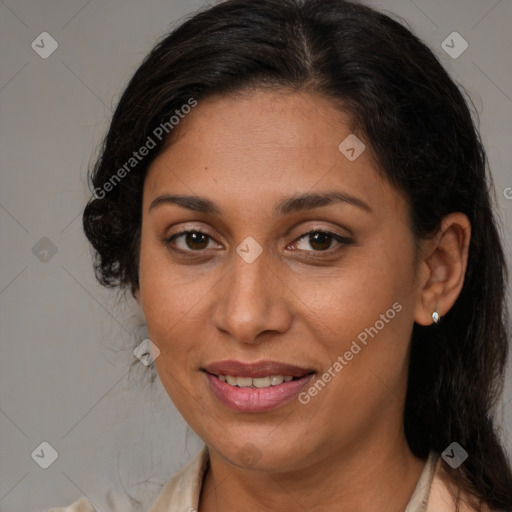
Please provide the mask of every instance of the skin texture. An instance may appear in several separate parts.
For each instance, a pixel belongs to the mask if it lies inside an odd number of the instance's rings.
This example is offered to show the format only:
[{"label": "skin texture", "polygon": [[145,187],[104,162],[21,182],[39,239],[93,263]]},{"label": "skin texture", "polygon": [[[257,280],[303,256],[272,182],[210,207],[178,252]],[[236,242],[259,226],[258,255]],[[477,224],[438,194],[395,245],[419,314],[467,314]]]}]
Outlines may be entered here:
[{"label": "skin texture", "polygon": [[[409,225],[408,206],[404,197],[376,172],[368,141],[364,152],[352,163],[337,148],[350,133],[350,118],[324,99],[300,93],[254,91],[243,95],[205,98],[179,125],[172,145],[151,164],[144,186],[139,299],[147,321],[149,336],[162,352],[155,362],[163,386],[186,421],[210,449],[211,464],[202,489],[199,512],[237,510],[242,502],[246,511],[402,511],[409,500],[424,465],[407,447],[402,421],[407,382],[409,343],[414,321],[429,326],[436,305],[441,316],[454,304],[463,284],[470,230],[466,216],[456,213],[446,217],[438,235],[416,245]],[[239,413],[224,406],[210,391],[201,366],[228,358],[249,362],[269,359],[315,370],[317,379],[346,351],[361,332],[372,326],[397,302],[403,307],[307,405],[295,399],[274,410],[261,413]],[[274,214],[275,204],[295,194],[338,191],[361,199],[371,210],[340,202],[280,216]],[[170,193],[207,197],[221,209],[221,215],[204,214],[167,203],[149,209],[155,198]],[[235,250],[250,235],[264,250],[251,264],[243,260]],[[240,458],[240,451],[249,441],[261,458],[249,468]],[[332,231],[353,241],[345,245],[330,237],[316,241],[305,232]],[[166,244],[164,240],[184,229],[204,233],[209,237],[187,241],[186,235]]]}]

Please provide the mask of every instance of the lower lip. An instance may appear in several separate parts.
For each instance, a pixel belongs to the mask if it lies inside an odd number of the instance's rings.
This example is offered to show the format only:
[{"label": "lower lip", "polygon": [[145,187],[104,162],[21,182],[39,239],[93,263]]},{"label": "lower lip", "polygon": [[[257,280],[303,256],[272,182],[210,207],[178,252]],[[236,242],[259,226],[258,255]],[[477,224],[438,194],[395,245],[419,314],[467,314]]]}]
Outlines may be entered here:
[{"label": "lower lip", "polygon": [[262,412],[278,408],[298,395],[304,387],[306,387],[315,374],[309,374],[301,378],[296,380],[265,388],[257,388],[233,386],[222,381],[214,375],[204,372],[208,379],[210,388],[215,396],[223,403],[232,409],[239,412]]}]

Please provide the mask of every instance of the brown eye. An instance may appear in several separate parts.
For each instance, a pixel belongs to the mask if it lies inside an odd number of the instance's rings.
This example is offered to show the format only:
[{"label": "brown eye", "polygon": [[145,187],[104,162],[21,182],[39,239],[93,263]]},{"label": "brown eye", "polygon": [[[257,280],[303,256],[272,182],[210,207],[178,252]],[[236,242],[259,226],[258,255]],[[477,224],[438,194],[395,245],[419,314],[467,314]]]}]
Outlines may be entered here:
[{"label": "brown eye", "polygon": [[185,243],[189,248],[194,249],[205,249],[208,244],[208,236],[203,233],[195,232],[190,232],[185,235]]},{"label": "brown eye", "polygon": [[[176,245],[178,249],[179,249],[185,252],[193,252],[200,251],[206,249],[211,238],[210,236],[206,234],[199,231],[184,231],[186,232],[179,233],[172,236],[164,242],[168,245]],[[181,240],[181,243],[177,243],[176,240]]]},{"label": "brown eye", "polygon": [[[324,231],[320,231],[311,231],[302,235],[298,240],[297,244],[304,239],[315,252],[320,252],[329,250],[333,241],[337,241],[339,245],[348,245],[352,243],[351,240],[336,233]],[[298,248],[302,250],[308,251],[308,248]]]},{"label": "brown eye", "polygon": [[316,250],[322,251],[329,249],[332,241],[332,236],[327,233],[317,232],[309,236],[309,242],[311,246]]}]

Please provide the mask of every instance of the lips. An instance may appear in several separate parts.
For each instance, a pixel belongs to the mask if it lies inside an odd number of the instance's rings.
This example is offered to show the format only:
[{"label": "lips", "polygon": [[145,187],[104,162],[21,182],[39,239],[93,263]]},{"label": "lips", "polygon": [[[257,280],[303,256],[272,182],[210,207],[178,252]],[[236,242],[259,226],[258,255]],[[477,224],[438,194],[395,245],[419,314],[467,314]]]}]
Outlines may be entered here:
[{"label": "lips", "polygon": [[[266,360],[250,363],[233,360],[226,360],[209,364],[201,369],[204,374],[210,391],[217,400],[234,411],[245,413],[261,413],[281,407],[293,400],[308,384],[314,376],[315,371],[309,368],[273,361]],[[268,376],[278,382],[259,382],[249,386],[251,378],[262,380]],[[233,379],[238,382],[233,383]]]},{"label": "lips", "polygon": [[290,376],[299,378],[315,371],[314,370],[290,364],[267,360],[251,363],[247,363],[234,360],[226,360],[212,363],[205,366],[202,370],[212,375],[218,376],[221,375],[228,375],[236,377],[248,377],[255,378],[276,375]]}]

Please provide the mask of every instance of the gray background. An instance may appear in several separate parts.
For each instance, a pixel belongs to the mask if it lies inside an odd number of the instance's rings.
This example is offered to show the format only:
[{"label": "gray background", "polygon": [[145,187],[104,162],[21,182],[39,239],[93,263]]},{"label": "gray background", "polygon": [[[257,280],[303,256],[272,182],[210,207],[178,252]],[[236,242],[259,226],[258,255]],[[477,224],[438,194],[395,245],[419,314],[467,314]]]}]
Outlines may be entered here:
[{"label": "gray background", "polygon": [[[159,384],[149,387],[146,367],[139,363],[129,372],[134,344],[146,336],[138,327],[142,318],[136,308],[94,282],[89,249],[81,227],[81,211],[89,196],[85,180],[87,167],[108,125],[113,108],[131,75],[155,42],[185,16],[206,4],[189,0],[67,0],[0,0],[0,25],[2,60],[0,71],[1,173],[0,217],[2,252],[0,279],[1,339],[0,404],[0,511],[29,512],[68,504],[85,495],[102,511],[129,510],[124,489],[139,498],[142,510],[147,510],[166,481],[197,452],[202,443],[188,429]],[[438,55],[452,77],[467,88],[480,115],[482,135],[492,169],[507,251],[510,258],[512,215],[512,189],[511,159],[512,108],[511,45],[512,7],[510,0],[375,0],[367,3],[401,16]],[[506,389],[499,409],[499,419],[507,448],[512,454],[512,377],[509,369]],[[47,60],[40,57],[30,45],[45,30],[58,42],[58,48]],[[58,452],[58,459],[47,469],[42,469],[30,455],[45,440]],[[440,44],[455,30],[470,44],[459,58],[449,57]]]}]

